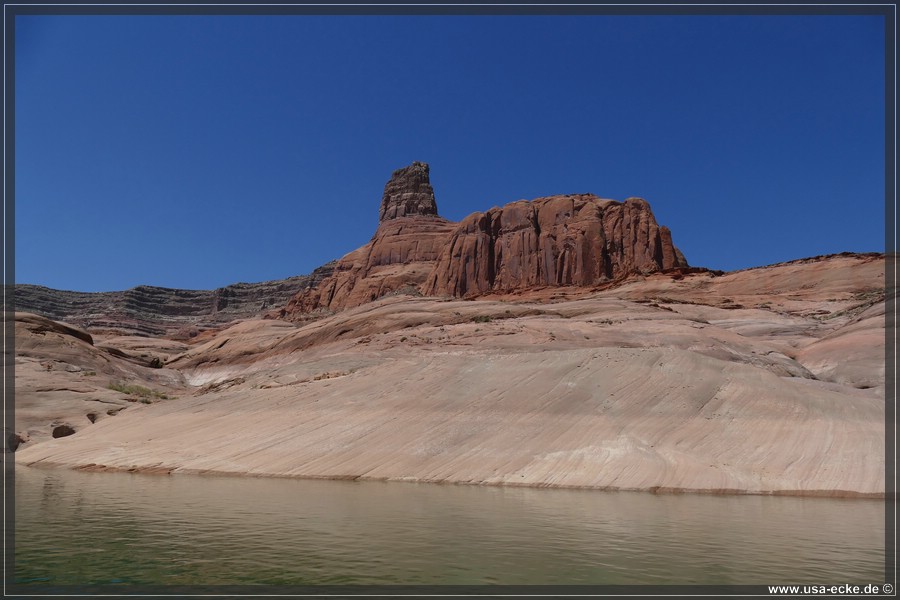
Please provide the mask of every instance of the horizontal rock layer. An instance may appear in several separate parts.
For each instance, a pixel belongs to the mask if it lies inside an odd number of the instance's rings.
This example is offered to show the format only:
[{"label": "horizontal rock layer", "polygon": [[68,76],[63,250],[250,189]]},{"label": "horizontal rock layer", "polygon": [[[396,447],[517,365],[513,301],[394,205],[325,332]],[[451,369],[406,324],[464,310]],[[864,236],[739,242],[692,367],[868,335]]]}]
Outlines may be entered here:
[{"label": "horizontal rock layer", "polygon": [[331,273],[333,265],[329,264],[315,270],[312,274],[259,283],[238,283],[214,290],[186,290],[141,285],[125,291],[101,292],[82,292],[58,290],[36,285],[16,284],[14,297],[16,310],[37,314],[58,321],[63,321],[86,329],[154,336],[190,337],[201,330],[219,327],[232,321],[254,317],[283,305],[300,290],[312,287]]},{"label": "horizontal rock layer", "polygon": [[433,189],[430,183],[429,172],[429,167],[426,163],[414,162],[409,166],[394,171],[384,190],[379,216],[379,222],[406,216],[437,216],[438,212]]}]

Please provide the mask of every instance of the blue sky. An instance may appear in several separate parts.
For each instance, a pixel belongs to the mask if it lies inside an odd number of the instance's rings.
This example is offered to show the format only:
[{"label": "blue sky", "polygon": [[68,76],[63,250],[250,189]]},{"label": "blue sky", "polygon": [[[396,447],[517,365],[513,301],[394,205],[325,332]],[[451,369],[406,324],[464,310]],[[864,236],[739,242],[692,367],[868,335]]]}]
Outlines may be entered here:
[{"label": "blue sky", "polygon": [[731,270],[827,253],[884,250],[884,33],[882,16],[139,16],[17,16],[16,21],[16,282],[83,291],[119,290],[142,284],[199,289],[301,275],[366,243],[375,231],[382,190],[392,171],[415,160],[429,162],[440,215],[453,220],[518,199],[587,191],[609,199],[644,197],[692,265]]}]

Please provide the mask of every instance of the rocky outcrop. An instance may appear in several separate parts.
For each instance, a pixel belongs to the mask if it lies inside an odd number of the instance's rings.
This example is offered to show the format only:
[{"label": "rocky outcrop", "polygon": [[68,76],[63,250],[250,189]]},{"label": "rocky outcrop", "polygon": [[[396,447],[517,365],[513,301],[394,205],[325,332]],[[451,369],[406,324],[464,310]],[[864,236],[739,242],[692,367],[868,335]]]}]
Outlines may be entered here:
[{"label": "rocky outcrop", "polygon": [[395,292],[419,293],[420,286],[425,283],[455,224],[440,217],[397,217],[382,223],[369,243],[344,257],[338,261],[331,276],[322,281],[318,286],[298,293],[276,316],[293,319],[318,310],[337,310],[357,306]]},{"label": "rocky outcrop", "polygon": [[124,291],[94,293],[57,290],[35,285],[19,284],[15,286],[15,307],[17,311],[34,313],[56,321],[63,321],[92,331],[108,331],[149,336],[189,337],[204,329],[217,328],[232,321],[254,317],[283,305],[299,291],[315,287],[322,280],[331,274],[334,264],[330,263],[308,275],[259,283],[240,283],[213,290],[187,290],[149,286],[140,286]]},{"label": "rocky outcrop", "polygon": [[240,283],[210,291],[188,290],[143,286],[120,292],[89,293],[62,291],[31,285],[16,285],[16,308],[92,330],[186,339],[235,321],[262,316],[304,321],[318,313],[355,307],[396,292],[461,297],[547,286],[589,286],[621,279],[629,275],[688,267],[686,259],[673,244],[670,230],[657,224],[647,201],[633,197],[621,203],[587,194],[546,197],[531,201],[522,200],[471,215],[458,224],[439,216],[428,164],[417,162],[395,171],[385,186],[379,212],[379,226],[369,243],[306,276],[253,284]]},{"label": "rocky outcrop", "polygon": [[386,185],[381,203],[379,227],[369,243],[339,260],[331,276],[298,294],[282,309],[270,315],[295,321],[317,311],[333,311],[358,306],[395,292],[461,297],[547,286],[589,286],[622,279],[630,274],[689,268],[686,259],[674,245],[669,229],[658,225],[647,202],[635,197],[619,203],[587,194],[546,197],[531,201],[522,200],[471,215],[458,224],[439,217],[427,163],[416,162],[395,172]]},{"label": "rocky outcrop", "polygon": [[316,310],[338,310],[360,305],[398,291],[417,293],[430,274],[456,224],[439,216],[433,190],[430,184],[428,164],[416,162],[409,166],[395,171],[385,187],[380,210],[380,224],[369,243],[339,259],[331,275],[315,287],[310,287],[299,293],[281,310],[273,315],[282,318],[297,319]]},{"label": "rocky outcrop", "polygon": [[429,175],[430,170],[428,164],[414,161],[411,165],[394,171],[391,178],[385,186],[379,214],[379,222],[382,223],[388,220],[406,216],[438,216],[436,202]]},{"label": "rocky outcrop", "polygon": [[49,332],[51,332],[65,336],[70,336],[80,340],[90,345],[94,345],[93,337],[88,333],[79,328],[47,319],[34,314],[20,313],[15,313],[15,321],[23,324],[31,333],[42,336]]},{"label": "rocky outcrop", "polygon": [[670,231],[658,225],[646,200],[631,197],[622,203],[586,194],[539,198],[532,201],[519,201],[471,215],[462,221],[450,237],[423,289],[426,295],[447,295],[459,297],[540,286],[588,286],[619,279],[634,273],[648,273],[688,266],[684,257],[673,244]]},{"label": "rocky outcrop", "polygon": [[146,404],[137,393],[149,393],[143,400],[154,402],[169,398],[183,390],[184,377],[162,363],[175,353],[182,353],[189,347],[186,343],[147,337],[93,336],[78,328],[29,313],[16,312],[8,323],[15,328],[15,419],[7,422],[4,431],[7,447],[13,451],[21,445],[69,435],[137,404]]}]

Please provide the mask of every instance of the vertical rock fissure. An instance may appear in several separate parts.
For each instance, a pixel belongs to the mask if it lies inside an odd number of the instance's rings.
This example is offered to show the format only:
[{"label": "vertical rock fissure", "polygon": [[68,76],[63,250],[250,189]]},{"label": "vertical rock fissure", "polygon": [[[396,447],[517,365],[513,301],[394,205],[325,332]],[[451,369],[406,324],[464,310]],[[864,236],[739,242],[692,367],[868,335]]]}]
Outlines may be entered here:
[{"label": "vertical rock fissure", "polygon": [[496,274],[495,263],[495,248],[496,238],[494,234],[494,229],[492,221],[492,216],[490,212],[486,213],[487,223],[487,247],[488,255],[486,276],[488,285],[487,290],[493,290]]}]

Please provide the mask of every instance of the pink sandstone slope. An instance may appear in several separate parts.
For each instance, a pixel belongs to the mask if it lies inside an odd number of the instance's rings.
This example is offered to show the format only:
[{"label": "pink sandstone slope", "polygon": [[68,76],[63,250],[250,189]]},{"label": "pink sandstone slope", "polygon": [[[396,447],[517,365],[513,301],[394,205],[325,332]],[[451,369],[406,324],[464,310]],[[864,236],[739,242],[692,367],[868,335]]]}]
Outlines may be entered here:
[{"label": "pink sandstone slope", "polygon": [[[391,295],[306,324],[248,319],[167,357],[163,369],[184,379],[166,384],[178,398],[140,403],[61,438],[23,443],[15,455],[19,464],[83,469],[573,487],[634,490],[846,496],[884,496],[884,258],[879,256],[848,255],[818,258],[726,274],[673,272],[638,274],[616,287],[536,287],[525,290],[500,290],[476,300]],[[147,382],[145,372],[134,372],[132,382]],[[17,402],[28,402],[31,392],[18,395]]]}]

